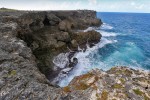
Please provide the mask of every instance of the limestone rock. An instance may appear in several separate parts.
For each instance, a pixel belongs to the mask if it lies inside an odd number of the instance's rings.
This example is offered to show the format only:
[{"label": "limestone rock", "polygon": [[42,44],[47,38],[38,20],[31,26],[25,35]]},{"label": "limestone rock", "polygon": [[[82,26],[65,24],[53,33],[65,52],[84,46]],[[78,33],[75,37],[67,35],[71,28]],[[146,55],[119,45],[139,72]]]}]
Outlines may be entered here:
[{"label": "limestone rock", "polygon": [[58,25],[61,20],[61,19],[54,15],[55,14],[50,13],[48,15],[47,13],[47,18],[50,24],[50,25],[55,26],[53,25]]},{"label": "limestone rock", "polygon": [[[150,98],[150,93],[149,95],[150,88],[150,84],[149,86],[150,81],[149,72],[144,72],[137,70],[130,69],[126,67],[113,67],[113,68],[106,72],[102,71],[98,69],[93,70],[84,75],[78,76],[73,79],[69,85],[63,88],[64,93],[69,94],[65,97],[73,98],[70,100],[76,100],[76,98],[79,98],[79,100],[116,100],[127,100],[131,99],[140,100],[149,100]],[[146,85],[137,84],[141,82]]]},{"label": "limestone rock", "polygon": [[88,44],[97,43],[100,41],[101,37],[102,37],[100,33],[93,30],[94,31],[83,32],[79,32],[73,35],[75,36],[73,37],[77,42],[79,45],[80,46],[82,46],[84,43],[84,45],[88,43]]},{"label": "limestone rock", "polygon": [[68,32],[60,32],[62,33],[58,33],[56,37],[58,41],[69,42],[71,40],[70,36]]},{"label": "limestone rock", "polygon": [[59,29],[62,31],[71,31],[73,25],[72,22],[66,19],[66,20],[61,21],[59,24]]},{"label": "limestone rock", "polygon": [[72,40],[71,43],[72,48],[76,48],[77,49],[78,48],[78,44],[76,40]]}]

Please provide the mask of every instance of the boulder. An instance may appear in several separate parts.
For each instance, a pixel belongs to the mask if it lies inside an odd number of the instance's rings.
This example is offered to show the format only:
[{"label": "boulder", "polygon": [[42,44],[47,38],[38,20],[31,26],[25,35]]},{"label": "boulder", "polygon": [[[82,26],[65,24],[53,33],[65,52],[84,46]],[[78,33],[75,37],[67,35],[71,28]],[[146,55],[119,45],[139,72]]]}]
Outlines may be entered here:
[{"label": "boulder", "polygon": [[66,43],[64,42],[59,41],[55,44],[55,48],[61,51],[64,51],[62,50],[66,49]]},{"label": "boulder", "polygon": [[51,13],[49,13],[47,14],[47,18],[49,21],[50,25],[54,26],[60,24],[58,23],[62,20],[53,14]]},{"label": "boulder", "polygon": [[97,43],[100,41],[101,37],[102,37],[100,33],[93,30],[91,31],[85,32],[81,32],[75,33],[73,39],[74,37],[74,41],[75,39],[79,45],[82,45],[88,43],[88,44]]},{"label": "boulder", "polygon": [[71,47],[77,49],[78,48],[78,44],[76,40],[74,38],[71,42]]},{"label": "boulder", "polygon": [[68,32],[60,32],[62,33],[57,33],[56,38],[58,41],[69,42],[71,40],[70,36]]},{"label": "boulder", "polygon": [[73,22],[67,19],[64,20],[59,23],[59,29],[62,31],[67,31],[67,32],[71,31],[71,30],[73,26]]},{"label": "boulder", "polygon": [[30,29],[33,31],[39,30],[40,29],[44,27],[44,25],[41,19],[37,19],[30,24],[29,25]]}]

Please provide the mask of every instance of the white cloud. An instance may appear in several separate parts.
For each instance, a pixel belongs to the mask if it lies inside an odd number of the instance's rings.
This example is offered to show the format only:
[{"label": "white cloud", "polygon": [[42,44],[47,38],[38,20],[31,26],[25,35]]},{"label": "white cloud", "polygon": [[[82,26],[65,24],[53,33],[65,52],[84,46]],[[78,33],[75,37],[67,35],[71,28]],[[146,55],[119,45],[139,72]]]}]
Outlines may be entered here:
[{"label": "white cloud", "polygon": [[88,0],[90,5],[96,5],[97,4],[97,0]]},{"label": "white cloud", "polygon": [[135,2],[131,2],[131,5],[134,6],[135,4]]},{"label": "white cloud", "polygon": [[107,0],[106,1],[102,0],[86,0],[86,2],[82,0],[62,0],[58,1],[54,0],[37,0],[30,2],[25,1],[23,2],[19,0],[15,0],[19,2],[14,2],[10,0],[6,0],[2,1],[0,0],[0,7],[6,7],[15,9],[28,10],[68,10],[85,9],[94,10],[102,12],[150,12],[150,5],[149,7],[150,0],[148,3],[147,1],[137,2],[137,0],[133,0],[123,1],[122,2],[117,0],[117,2],[111,2]]},{"label": "white cloud", "polygon": [[140,5],[138,5],[134,8],[139,9],[144,9],[142,8],[146,5],[142,4]]}]

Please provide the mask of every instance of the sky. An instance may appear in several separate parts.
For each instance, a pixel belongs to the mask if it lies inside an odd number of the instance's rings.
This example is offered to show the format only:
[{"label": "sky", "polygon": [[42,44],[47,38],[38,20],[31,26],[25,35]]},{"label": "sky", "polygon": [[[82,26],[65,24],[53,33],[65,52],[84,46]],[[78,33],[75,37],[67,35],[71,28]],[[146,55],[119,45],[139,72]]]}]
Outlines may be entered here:
[{"label": "sky", "polygon": [[0,7],[13,8],[13,9],[28,10],[71,10],[84,9],[95,10],[99,12],[135,12],[150,13],[150,0],[0,0]]}]

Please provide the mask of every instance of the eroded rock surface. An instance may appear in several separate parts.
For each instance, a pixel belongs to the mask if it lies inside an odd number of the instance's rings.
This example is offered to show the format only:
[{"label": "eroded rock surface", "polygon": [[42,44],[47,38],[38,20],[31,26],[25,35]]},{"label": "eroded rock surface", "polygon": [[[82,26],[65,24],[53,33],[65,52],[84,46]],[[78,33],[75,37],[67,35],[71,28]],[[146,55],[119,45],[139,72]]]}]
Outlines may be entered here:
[{"label": "eroded rock surface", "polygon": [[[74,29],[84,29],[90,26],[98,26],[101,24],[100,20],[97,20],[95,14],[97,12],[89,11],[84,11],[54,12],[49,13],[45,12],[21,12],[19,11],[11,12],[0,12],[0,100],[105,100],[109,99],[111,100],[120,99],[129,100],[127,99],[144,100],[142,99],[149,100],[150,98],[150,90],[149,86],[150,82],[150,73],[140,71],[126,68],[122,67],[118,68],[113,68],[106,72],[98,70],[94,70],[84,75],[79,76],[74,79],[67,87],[62,88],[51,85],[49,80],[41,72],[47,71],[51,73],[51,76],[59,74],[52,72],[55,70],[47,70],[47,66],[52,68],[53,66],[51,62],[54,56],[61,52],[67,52],[66,48],[70,46],[70,49],[76,50],[77,45],[83,45],[88,42],[92,44],[99,41],[101,35],[94,31],[89,32],[85,33],[82,32],[78,34]],[[78,62],[76,58],[74,58],[72,63],[68,64],[71,61],[65,60],[66,62],[63,67],[65,66],[66,65],[72,66]],[[65,28],[60,29],[59,23],[65,22]],[[90,37],[91,33],[96,35],[94,37],[93,34],[91,39]],[[87,40],[83,35],[87,35],[85,36],[90,38]],[[68,57],[71,58],[73,53]],[[57,67],[58,69],[62,67]],[[72,19],[74,19],[74,23]],[[81,39],[76,38],[78,37]]]},{"label": "eroded rock surface", "polygon": [[130,69],[126,67],[114,67],[106,72],[96,69],[91,71],[86,74],[79,76],[75,77],[68,86],[64,87],[63,90],[66,94],[67,95],[66,98],[73,100],[78,100],[78,98],[80,98],[79,100],[150,100],[150,72],[146,72],[132,69]]},{"label": "eroded rock surface", "polygon": [[72,51],[76,51],[78,50],[78,46],[81,46],[81,48],[86,48],[86,44],[89,43],[89,45],[92,44],[97,43],[100,41],[101,37],[100,33],[93,31],[95,30],[84,33],[85,32],[79,33],[77,33],[78,30],[85,29],[91,26],[96,27],[101,25],[102,24],[101,20],[96,18],[96,12],[94,11],[85,10],[85,11],[80,10],[78,11],[59,11],[39,12],[27,12],[23,14],[17,18],[12,19],[4,18],[5,22],[9,22],[13,19],[17,24],[18,26],[16,30],[16,36],[26,42],[28,47],[30,47],[32,51],[36,58],[38,67],[41,72],[44,73],[49,80],[53,80],[59,74],[61,70],[55,70],[55,66],[53,62],[54,57],[60,54],[60,53],[64,53],[74,50]]},{"label": "eroded rock surface", "polygon": [[[69,46],[71,50],[72,34],[77,34],[73,32],[81,27],[84,29],[90,26],[98,26],[101,24],[100,20],[96,18],[96,11],[72,11],[40,12],[16,11],[10,12],[12,11],[4,11],[0,13],[0,100],[8,100],[21,99],[19,100],[29,99],[34,100],[38,99],[45,100],[49,99],[53,100],[56,99],[61,100],[61,92],[60,88],[57,88],[51,85],[49,80],[44,75],[50,74],[53,78],[61,72],[58,72],[55,73],[53,61],[53,57],[63,52],[67,52]],[[64,22],[65,24],[64,30],[60,29],[60,23]],[[80,22],[80,26],[76,23],[79,18]],[[95,21],[92,20],[94,19],[98,21],[95,25]]]},{"label": "eroded rock surface", "polygon": [[12,22],[2,23],[1,21],[0,32],[0,100],[14,100],[18,99],[22,100],[29,99],[35,100],[37,99],[48,100],[48,98],[49,98],[53,99],[57,97],[57,88],[50,86],[49,82],[46,78],[38,69],[37,64],[36,64],[34,55],[33,55],[31,50],[24,41],[23,41],[19,39],[15,36],[14,32],[17,27],[17,23],[10,21]]}]

